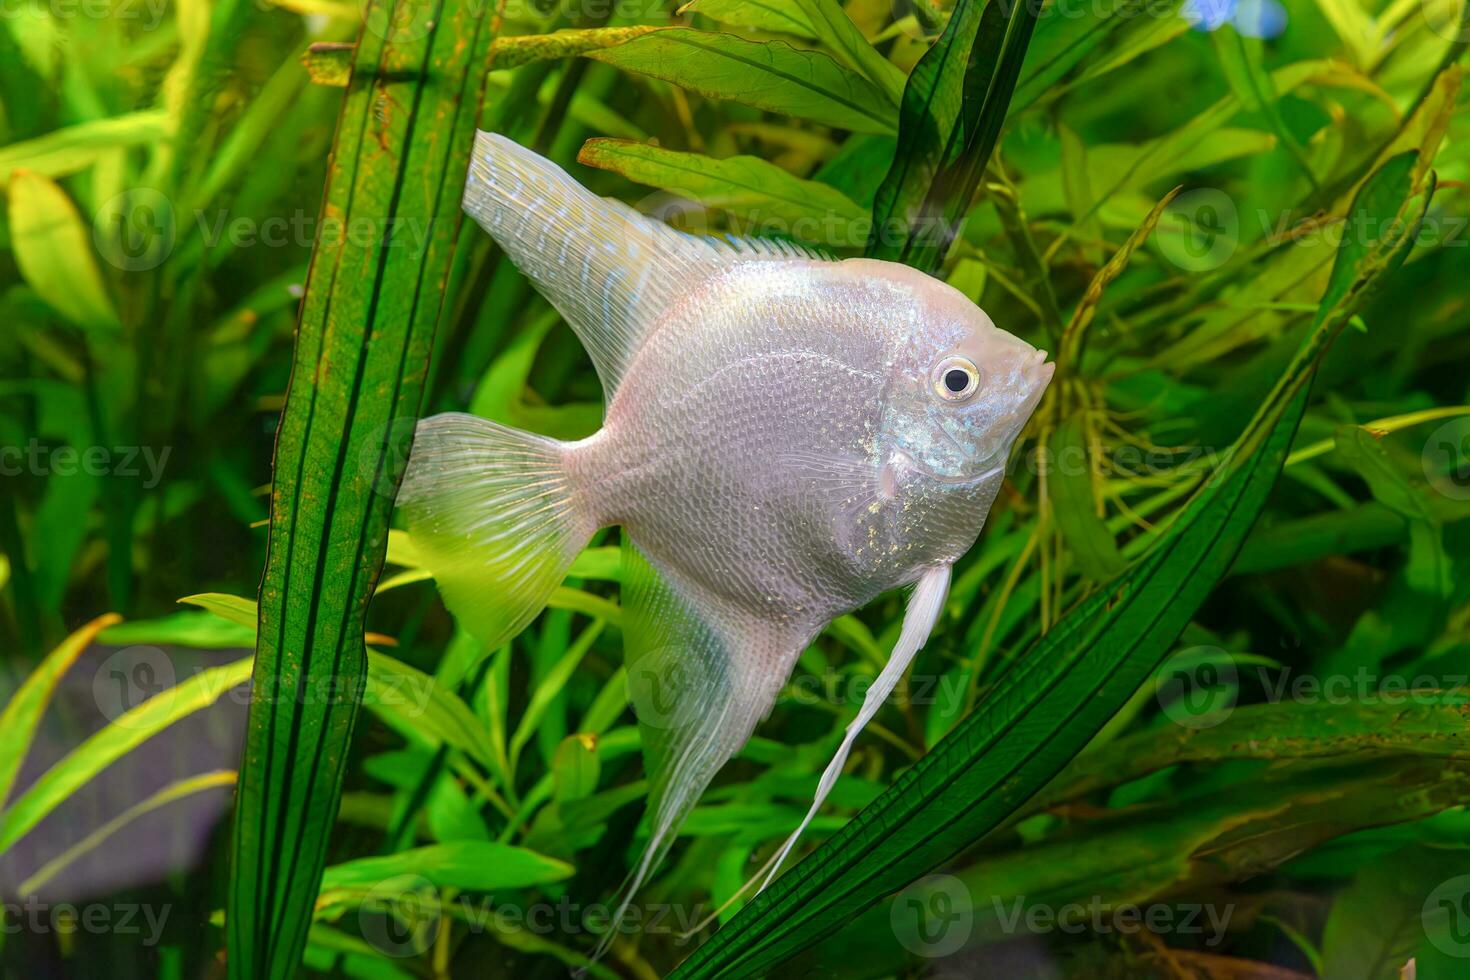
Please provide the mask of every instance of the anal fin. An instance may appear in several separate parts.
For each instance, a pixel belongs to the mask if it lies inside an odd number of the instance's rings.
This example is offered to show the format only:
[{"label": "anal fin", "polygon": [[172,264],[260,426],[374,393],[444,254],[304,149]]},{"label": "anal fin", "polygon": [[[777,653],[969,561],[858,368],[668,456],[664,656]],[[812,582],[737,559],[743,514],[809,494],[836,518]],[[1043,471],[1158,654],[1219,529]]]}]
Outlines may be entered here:
[{"label": "anal fin", "polygon": [[691,586],[672,581],[657,571],[624,533],[622,597],[629,697],[639,721],[649,782],[650,840],[626,884],[610,929],[594,954],[600,956],[606,949],[631,900],[669,850],[680,827],[720,768],[745,744],[758,722],[768,713],[800,653],[816,630],[768,623],[723,607]]}]

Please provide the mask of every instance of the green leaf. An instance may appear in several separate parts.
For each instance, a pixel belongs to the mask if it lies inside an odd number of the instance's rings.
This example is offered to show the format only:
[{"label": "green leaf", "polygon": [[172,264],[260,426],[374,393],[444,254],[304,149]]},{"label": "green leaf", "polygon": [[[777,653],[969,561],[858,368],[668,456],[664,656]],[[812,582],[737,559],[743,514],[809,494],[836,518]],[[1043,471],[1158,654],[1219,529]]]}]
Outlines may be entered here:
[{"label": "green leaf", "polygon": [[1376,501],[1343,511],[1332,511],[1270,526],[1258,526],[1246,543],[1232,568],[1232,574],[1246,574],[1270,571],[1319,560],[1327,557],[1386,547],[1403,540],[1407,528],[1404,519]]},{"label": "green leaf", "polygon": [[98,637],[98,642],[110,645],[125,646],[141,644],[170,645],[208,649],[253,648],[255,641],[255,627],[253,622],[246,626],[214,614],[202,612],[180,612],[159,619],[122,622],[104,629]]},{"label": "green leaf", "polygon": [[583,54],[597,49],[621,44],[633,38],[666,28],[650,25],[561,30],[550,34],[513,36],[497,38],[491,48],[493,69],[510,69],[535,62],[565,58]]},{"label": "green leaf", "polygon": [[62,317],[78,327],[111,332],[120,329],[118,317],[107,294],[91,245],[91,234],[67,194],[50,178],[28,171],[13,172],[8,186],[11,247],[22,275],[34,291]]},{"label": "green leaf", "polygon": [[587,798],[596,791],[600,775],[600,762],[597,750],[597,737],[589,733],[566,736],[558,746],[552,760],[553,791],[552,796],[557,803],[566,803]]},{"label": "green leaf", "polygon": [[595,620],[592,625],[585,629],[551,668],[533,693],[530,701],[510,741],[509,748],[512,772],[524,747],[534,735],[538,725],[552,703],[565,687],[574,672],[603,630],[604,620]]},{"label": "green leaf", "polygon": [[[1324,695],[1314,702],[1281,702],[1232,708],[1221,722],[1207,727],[1167,726],[1130,735],[1075,759],[1026,809],[1031,812],[1050,808],[1104,788],[1118,786],[1181,763],[1207,763],[1235,759],[1251,759],[1271,761],[1390,755],[1470,760],[1470,746],[1464,737],[1463,720],[1470,694],[1407,689],[1381,692],[1368,700]],[[1229,659],[1235,670],[1244,675],[1245,657]]]},{"label": "green leaf", "polygon": [[592,139],[585,144],[577,159],[582,163],[621,174],[636,182],[664,189],[709,208],[722,211],[742,219],[740,234],[771,234],[840,247],[858,244],[867,238],[869,214],[832,186],[795,177],[780,167],[754,156],[738,156],[720,159],[622,140]]},{"label": "green leaf", "polygon": [[317,42],[309,45],[301,60],[311,80],[315,84],[331,87],[346,87],[349,81],[352,67],[353,45],[339,42]]},{"label": "green leaf", "polygon": [[78,859],[94,851],[119,830],[138,819],[174,802],[202,792],[225,788],[233,789],[236,782],[236,773],[231,770],[218,770],[194,776],[171,783],[113,817],[50,860],[19,885],[17,893],[23,895],[37,894],[49,882]]},{"label": "green leaf", "polygon": [[257,627],[259,613],[257,603],[242,597],[218,593],[205,593],[181,598],[179,602],[197,606],[223,619],[249,628],[253,633]]},{"label": "green leaf", "polygon": [[[1014,105],[1017,110],[1026,108],[1044,96],[1054,97],[1065,87],[1057,83],[1098,47],[1106,47],[1113,33],[1123,31],[1139,21],[1174,25],[1177,30],[1188,29],[1188,22],[1177,16],[1177,3],[1171,2],[1167,9],[1160,9],[1154,0],[1123,0],[1122,3],[1090,8],[1088,12],[1094,16],[1070,17],[1046,17],[1037,28],[1033,56],[1027,59],[1026,68],[1016,90]],[[1119,60],[1123,52],[1115,48],[1109,60],[1114,61],[1114,68],[1125,61]]]},{"label": "green leaf", "polygon": [[869,257],[899,261],[930,273],[940,266],[976,191],[999,136],[1041,5],[1028,3],[1005,4],[980,0],[958,0],[945,31],[914,68],[905,87],[900,112],[898,149],[890,169],[874,200],[872,229],[867,250]]},{"label": "green leaf", "polygon": [[1416,473],[1412,477],[1391,459],[1381,442],[1361,426],[1343,426],[1338,429],[1335,441],[1336,452],[1352,466],[1366,482],[1374,498],[1407,520],[1409,535],[1409,558],[1405,573],[1406,579],[1412,588],[1429,595],[1448,597],[1454,586],[1451,557],[1446,553],[1440,517],[1433,508],[1434,492]]},{"label": "green leaf", "polygon": [[398,877],[427,880],[436,887],[480,891],[521,888],[561,881],[573,874],[574,868],[564,862],[546,857],[529,850],[491,841],[457,841],[413,849],[391,855],[356,859],[326,868],[322,877],[322,890],[373,888]]},{"label": "green leaf", "polygon": [[1096,582],[1106,582],[1121,572],[1126,564],[1113,536],[1106,526],[1097,510],[1091,449],[1085,436],[1082,415],[1074,415],[1057,428],[1049,442],[1047,490],[1051,497],[1057,524],[1083,575]]},{"label": "green leaf", "polygon": [[676,28],[647,34],[614,47],[587,52],[587,56],[629,71],[657,78],[713,99],[725,99],[859,133],[893,133],[892,106],[871,82],[821,52],[799,50],[783,41],[751,41],[727,34]]},{"label": "green leaf", "polygon": [[92,621],[72,634],[46,656],[39,666],[29,674],[0,714],[0,742],[6,746],[0,758],[0,806],[5,803],[37,730],[43,715],[62,677],[79,656],[89,647],[100,632],[121,620],[116,614],[107,614]]},{"label": "green leaf", "polygon": [[869,43],[836,0],[791,0],[792,5],[812,27],[816,35],[815,39],[837,55],[851,67],[861,72],[882,92],[889,103],[896,109],[900,104],[906,80],[903,71],[889,61]]},{"label": "green leaf", "polygon": [[[363,618],[384,558],[390,514],[416,417],[461,217],[460,199],[479,112],[495,19],[465,0],[373,0],[367,5],[330,157],[322,214],[346,227],[370,226],[373,236],[321,236],[313,252],[273,464],[272,507],[252,689],[289,695],[252,699],[235,810],[232,865],[226,922],[228,972],[233,980],[283,980],[297,975],[333,827],[353,730],[368,671]],[[289,692],[329,689],[338,694],[329,698],[295,698]]]},{"label": "green leaf", "polygon": [[451,691],[436,682],[433,677],[379,651],[370,649],[368,656],[368,680],[363,702],[397,731],[412,739],[421,739],[426,735],[459,750],[491,772],[504,784],[507,777],[486,731],[469,707]]},{"label": "green leaf", "polygon": [[1263,43],[1259,39],[1243,37],[1233,26],[1225,25],[1212,32],[1215,47],[1224,73],[1232,88],[1248,110],[1262,113],[1270,127],[1315,190],[1319,183],[1302,148],[1297,142],[1280,114],[1278,94],[1275,90],[1271,74],[1264,67]]},{"label": "green leaf", "polygon": [[78,172],[94,164],[101,156],[121,148],[143,145],[162,138],[166,132],[166,114],[157,110],[146,110],[127,114],[85,121],[57,129],[32,139],[15,142],[0,149],[0,184],[7,182],[16,171],[25,170],[37,175],[55,178]]},{"label": "green leaf", "polygon": [[729,25],[791,35],[808,40],[817,40],[818,30],[804,5],[783,0],[693,0],[679,9],[679,13],[698,13]]},{"label": "green leaf", "polygon": [[185,681],[157,694],[116,718],[107,726],[88,738],[39,777],[0,814],[0,855],[8,849],[76,791],[119,758],[176,722],[214,704],[224,694],[242,684],[250,678],[251,658],[247,658],[202,671]]},{"label": "green leaf", "polygon": [[365,940],[332,929],[320,923],[313,923],[308,936],[308,941],[303,958],[303,965],[324,974],[335,975],[336,971],[354,980],[414,980],[414,975],[400,968],[387,959],[384,953]]},{"label": "green leaf", "polygon": [[1360,227],[1394,229],[1376,238],[1346,236],[1317,319],[1284,375],[1204,485],[1129,571],[1081,601],[998,681],[981,705],[837,834],[759,895],[673,974],[680,979],[759,974],[836,931],[843,922],[959,852],[1005,821],[1081,750],[1150,675],[1232,561],[1265,502],[1289,450],[1323,352],[1352,311],[1351,304],[1371,282],[1403,260],[1419,222],[1398,220],[1409,210],[1415,153],[1386,163],[1362,188],[1349,215]]},{"label": "green leaf", "polygon": [[[1412,850],[1391,854],[1360,870],[1349,887],[1337,893],[1322,933],[1323,976],[1340,980],[1396,980],[1404,974],[1400,971],[1415,953],[1417,946],[1425,941],[1426,905],[1438,884],[1456,875],[1447,865],[1459,855],[1436,856],[1434,852]],[[1457,908],[1451,912],[1457,917],[1462,914]]]}]

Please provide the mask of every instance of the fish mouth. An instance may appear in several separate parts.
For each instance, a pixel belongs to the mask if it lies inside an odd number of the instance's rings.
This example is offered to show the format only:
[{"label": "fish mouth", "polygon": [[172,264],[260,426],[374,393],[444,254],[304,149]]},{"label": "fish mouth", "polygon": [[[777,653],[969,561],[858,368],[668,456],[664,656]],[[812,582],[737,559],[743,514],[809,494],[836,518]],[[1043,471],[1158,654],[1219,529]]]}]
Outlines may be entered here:
[{"label": "fish mouth", "polygon": [[1045,362],[1048,355],[1046,350],[1038,349],[1027,357],[1022,366],[1022,374],[1026,381],[1034,390],[1025,403],[1026,412],[1033,409],[1049,385],[1057,364]]}]

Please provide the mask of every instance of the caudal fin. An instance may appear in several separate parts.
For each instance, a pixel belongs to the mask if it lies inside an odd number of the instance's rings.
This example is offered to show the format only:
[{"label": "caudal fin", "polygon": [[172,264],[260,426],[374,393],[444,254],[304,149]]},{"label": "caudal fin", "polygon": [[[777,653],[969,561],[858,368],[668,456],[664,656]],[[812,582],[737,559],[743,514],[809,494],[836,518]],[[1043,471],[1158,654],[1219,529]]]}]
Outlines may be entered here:
[{"label": "caudal fin", "polygon": [[405,511],[410,535],[425,567],[433,574],[446,603],[467,630],[487,647],[498,647],[522,630],[540,612],[597,526],[581,506],[566,469],[567,449],[562,443],[465,414],[447,413],[420,421],[397,504]]}]

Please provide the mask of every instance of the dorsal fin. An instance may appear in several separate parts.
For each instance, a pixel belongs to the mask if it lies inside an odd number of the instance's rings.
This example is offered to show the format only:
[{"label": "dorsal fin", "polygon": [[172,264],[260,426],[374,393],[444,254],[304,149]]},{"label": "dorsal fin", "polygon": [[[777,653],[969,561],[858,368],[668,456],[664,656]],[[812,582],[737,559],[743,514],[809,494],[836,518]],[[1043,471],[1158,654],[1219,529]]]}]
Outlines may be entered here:
[{"label": "dorsal fin", "polygon": [[821,259],[826,257],[799,246],[753,239],[721,239],[691,236],[644,216],[623,203],[593,195],[552,162],[502,136],[482,131],[477,133],[462,208],[495,239],[516,265],[565,318],[590,354],[609,399],[650,327],[677,297],[688,292],[692,284],[731,262],[801,258]]}]

